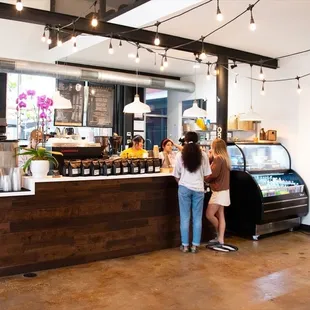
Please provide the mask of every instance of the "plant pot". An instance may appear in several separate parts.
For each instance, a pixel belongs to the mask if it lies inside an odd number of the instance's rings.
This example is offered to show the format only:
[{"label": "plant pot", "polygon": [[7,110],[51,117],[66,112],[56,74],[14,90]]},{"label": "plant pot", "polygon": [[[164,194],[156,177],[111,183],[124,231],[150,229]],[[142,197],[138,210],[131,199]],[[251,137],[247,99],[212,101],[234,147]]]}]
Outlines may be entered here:
[{"label": "plant pot", "polygon": [[49,161],[47,160],[32,160],[30,165],[30,169],[33,177],[36,178],[42,178],[46,177],[49,171],[49,166],[50,168]]}]

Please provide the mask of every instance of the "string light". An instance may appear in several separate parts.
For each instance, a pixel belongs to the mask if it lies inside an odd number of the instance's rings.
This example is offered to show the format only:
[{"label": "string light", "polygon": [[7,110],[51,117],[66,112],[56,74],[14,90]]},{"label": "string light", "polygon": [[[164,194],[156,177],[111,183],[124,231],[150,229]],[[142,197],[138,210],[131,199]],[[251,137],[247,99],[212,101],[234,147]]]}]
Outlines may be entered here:
[{"label": "string light", "polygon": [[44,30],[41,40],[42,42],[46,42],[46,28],[44,28]]},{"label": "string light", "polygon": [[71,41],[74,43],[76,43],[77,40],[75,32],[75,23],[74,25],[72,34]]},{"label": "string light", "polygon": [[256,30],[256,26],[253,15],[253,7],[255,6],[251,5],[249,6],[250,14],[250,29],[251,31],[255,31]]},{"label": "string light", "polygon": [[221,12],[219,4],[219,0],[217,0],[217,20],[221,22],[223,20],[223,16]]},{"label": "string light", "polygon": [[60,38],[60,34],[58,29],[57,36],[57,46],[60,47],[62,46],[62,40]]},{"label": "string light", "polygon": [[108,52],[110,55],[114,54],[114,50],[112,44],[112,37],[110,40]]},{"label": "string light", "polygon": [[51,35],[51,30],[49,30],[49,38],[47,39],[47,43],[49,46],[52,42]]},{"label": "string light", "polygon": [[140,62],[139,51],[139,46],[137,43],[137,50],[136,55],[135,62],[138,63]]},{"label": "string light", "polygon": [[211,77],[210,70],[211,63],[209,61],[208,63],[207,76],[207,80],[210,80]]},{"label": "string light", "polygon": [[158,22],[155,24],[156,28],[156,33],[154,41],[155,46],[159,46],[160,45],[160,41],[158,32],[158,28],[160,24],[160,22]]},{"label": "string light", "polygon": [[264,97],[265,93],[265,80],[264,78],[262,82],[261,95],[263,95]]},{"label": "string light", "polygon": [[260,72],[259,76],[260,80],[264,80],[264,75],[262,65],[260,68]]},{"label": "string light", "polygon": [[219,70],[218,65],[216,62],[214,69],[214,75],[218,75],[219,74]]},{"label": "string light", "polygon": [[91,22],[92,27],[96,28],[98,25],[98,19],[96,9],[97,1],[95,1],[94,6],[94,11],[93,16]]},{"label": "string light", "polygon": [[164,65],[165,68],[168,67],[167,53],[167,49],[165,52],[163,65]]},{"label": "string light", "polygon": [[73,51],[76,52],[77,52],[77,42],[75,41],[73,45]]},{"label": "string light", "polygon": [[204,38],[205,37],[201,36],[201,40],[202,44],[201,52],[199,56],[200,59],[203,60],[207,57],[207,56],[204,49]]},{"label": "string light", "polygon": [[165,67],[164,66],[164,56],[162,56],[161,62],[160,71],[164,71]]},{"label": "string light", "polygon": [[235,77],[234,83],[234,87],[237,87],[238,81],[238,74],[236,74]]},{"label": "string light", "polygon": [[16,10],[18,11],[22,11],[23,9],[23,5],[21,0],[17,0],[16,3]]},{"label": "string light", "polygon": [[299,82],[300,78],[298,76],[296,77],[298,84],[297,89],[297,93],[300,94],[302,90],[300,86],[300,80]]}]

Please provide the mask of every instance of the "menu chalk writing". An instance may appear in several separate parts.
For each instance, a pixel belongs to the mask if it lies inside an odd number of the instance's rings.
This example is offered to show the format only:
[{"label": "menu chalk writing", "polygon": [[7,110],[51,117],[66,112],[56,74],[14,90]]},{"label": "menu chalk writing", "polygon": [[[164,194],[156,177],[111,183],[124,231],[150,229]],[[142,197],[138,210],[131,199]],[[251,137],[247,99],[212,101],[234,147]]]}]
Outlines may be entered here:
[{"label": "menu chalk writing", "polygon": [[88,99],[87,116],[87,127],[102,127],[100,128],[109,127],[113,127],[113,115],[114,93],[114,88],[110,87],[90,86],[89,89]]},{"label": "menu chalk writing", "polygon": [[71,101],[72,107],[71,109],[55,109],[54,122],[55,126],[83,126],[84,97],[84,85],[81,83],[75,83],[63,81],[58,81],[58,88],[60,95],[67,99]]}]

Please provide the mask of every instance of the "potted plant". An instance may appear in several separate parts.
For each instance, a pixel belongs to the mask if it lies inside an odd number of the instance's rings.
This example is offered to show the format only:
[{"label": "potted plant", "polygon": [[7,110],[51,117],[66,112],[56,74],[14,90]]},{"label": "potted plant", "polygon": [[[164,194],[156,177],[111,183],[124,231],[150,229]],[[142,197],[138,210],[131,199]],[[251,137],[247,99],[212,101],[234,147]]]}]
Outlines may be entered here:
[{"label": "potted plant", "polygon": [[58,162],[56,158],[52,155],[58,155],[63,156],[63,154],[59,152],[57,152],[47,151],[45,148],[39,147],[35,149],[29,148],[22,149],[24,150],[16,155],[26,156],[30,156],[26,161],[24,165],[23,166],[23,170],[26,172],[29,167],[34,178],[42,178],[46,177],[49,171],[50,162],[54,164],[56,169],[58,166]]}]

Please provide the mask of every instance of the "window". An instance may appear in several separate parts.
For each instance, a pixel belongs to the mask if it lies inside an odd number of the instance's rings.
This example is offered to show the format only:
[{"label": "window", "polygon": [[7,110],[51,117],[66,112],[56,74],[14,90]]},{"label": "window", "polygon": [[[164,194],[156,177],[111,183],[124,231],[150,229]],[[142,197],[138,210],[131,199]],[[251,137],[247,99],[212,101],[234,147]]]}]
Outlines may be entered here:
[{"label": "window", "polygon": [[145,126],[146,130],[145,134],[146,138],[146,143],[145,148],[151,150],[149,149],[153,149],[153,146],[156,145],[160,146],[161,141],[167,137],[167,109],[168,93],[167,91],[151,89],[146,89],[146,102],[151,108],[151,113],[145,115]]},{"label": "window", "polygon": [[[45,95],[49,97],[52,97],[55,91],[55,80],[54,78],[38,76],[9,73],[7,76],[7,121],[8,125],[7,134],[7,139],[13,139],[28,140],[31,131],[37,128],[36,101],[37,96]],[[28,100],[27,108],[23,112],[19,120],[19,125],[18,123],[16,105],[16,99],[22,92],[26,92],[28,90],[35,90],[36,94],[33,100]]]}]

